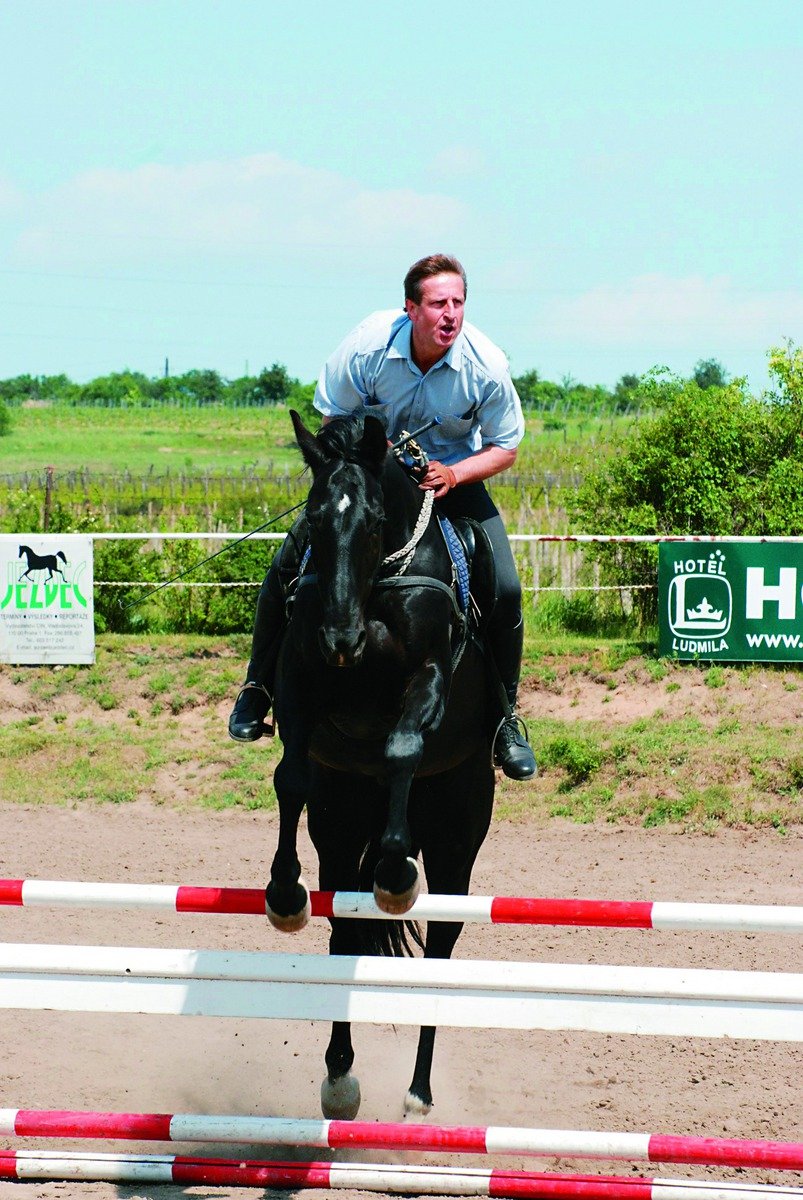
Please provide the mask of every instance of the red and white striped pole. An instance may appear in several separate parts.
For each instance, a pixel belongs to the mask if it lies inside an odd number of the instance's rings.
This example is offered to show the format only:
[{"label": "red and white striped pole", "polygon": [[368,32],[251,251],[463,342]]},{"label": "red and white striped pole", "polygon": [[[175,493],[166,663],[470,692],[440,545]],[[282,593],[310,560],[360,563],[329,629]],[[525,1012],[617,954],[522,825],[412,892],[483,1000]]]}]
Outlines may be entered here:
[{"label": "red and white striped pole", "polygon": [[385,1164],[311,1162],[266,1162],[164,1155],[77,1154],[23,1151],[0,1153],[0,1179],[106,1181],[140,1183],[300,1189],[350,1189],[390,1193],[460,1195],[547,1200],[560,1197],[588,1200],[802,1200],[803,1189],[721,1182],[627,1177],[570,1175],[516,1171]]},{"label": "red and white striped pole", "polygon": [[304,1119],[279,1117],[19,1109],[0,1109],[0,1136],[190,1142],[290,1145],[332,1149],[349,1148],[491,1154],[533,1155],[796,1170],[803,1170],[803,1143],[639,1133],[524,1128],[495,1126],[481,1127]]},{"label": "red and white striped pole", "polygon": [[[633,928],[663,930],[728,930],[748,932],[803,933],[803,906],[722,904],[547,898],[452,896],[422,894],[406,916],[411,919],[472,922],[491,924],[519,924]],[[185,913],[265,916],[265,896],[262,888],[244,888],[0,879],[0,905],[34,907],[138,908]],[[377,906],[371,893],[312,891],[312,916],[388,919]]]}]

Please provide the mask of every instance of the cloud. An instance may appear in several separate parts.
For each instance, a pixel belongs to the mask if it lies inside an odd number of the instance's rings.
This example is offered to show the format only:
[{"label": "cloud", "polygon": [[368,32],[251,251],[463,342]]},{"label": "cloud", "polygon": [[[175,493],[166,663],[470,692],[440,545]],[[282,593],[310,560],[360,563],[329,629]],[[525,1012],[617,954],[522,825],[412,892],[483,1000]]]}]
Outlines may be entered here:
[{"label": "cloud", "polygon": [[429,165],[429,173],[434,178],[446,179],[458,177],[463,178],[476,176],[482,174],[486,169],[486,161],[484,155],[477,147],[458,144],[443,149],[434,156]]},{"label": "cloud", "polygon": [[234,160],[201,162],[182,166],[149,164],[129,170],[97,169],[80,175],[49,192],[28,200],[29,219],[13,247],[15,262],[28,266],[187,260],[196,254],[268,259],[279,253],[348,253],[406,241],[411,237],[429,244],[462,229],[468,218],[466,207],[446,194],[364,188],[356,181],[333,172],[311,168],[268,152]]},{"label": "cloud", "polygon": [[760,345],[764,347],[786,335],[798,336],[803,324],[803,292],[791,290],[753,291],[737,286],[729,276],[672,278],[661,274],[641,275],[619,286],[601,285],[573,298],[552,300],[538,325],[543,336],[600,346],[655,346],[657,350],[674,350],[697,344]]},{"label": "cloud", "polygon": [[0,218],[12,217],[23,210],[24,200],[22,192],[9,180],[0,175]]}]

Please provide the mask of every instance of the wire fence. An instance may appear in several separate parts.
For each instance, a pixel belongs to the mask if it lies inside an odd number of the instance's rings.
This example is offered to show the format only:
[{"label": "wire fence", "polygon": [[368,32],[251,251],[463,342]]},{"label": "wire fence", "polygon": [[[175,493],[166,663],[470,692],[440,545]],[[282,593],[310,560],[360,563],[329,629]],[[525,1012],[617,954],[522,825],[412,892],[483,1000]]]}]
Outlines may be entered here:
[{"label": "wire fence", "polygon": [[[593,578],[587,583],[583,578],[583,571],[587,566],[580,556],[557,553],[541,559],[531,553],[538,548],[581,548],[586,545],[657,545],[661,543],[712,544],[802,544],[803,537],[777,536],[696,535],[540,534],[511,533],[508,538],[515,552],[530,551],[523,591],[534,595],[545,593],[573,594],[581,592],[627,594],[631,592],[657,590],[657,581],[608,584],[600,582],[598,563],[591,566]],[[158,551],[161,542],[192,541],[200,543],[243,542],[243,537],[224,532],[170,532],[153,531],[148,533],[126,532],[100,532],[89,535],[95,541],[138,541]],[[262,580],[208,581],[178,579],[161,583],[160,588],[211,589],[259,588]],[[154,588],[153,580],[94,580],[97,588]],[[258,532],[248,536],[248,540],[274,542],[284,540],[285,533]]]}]

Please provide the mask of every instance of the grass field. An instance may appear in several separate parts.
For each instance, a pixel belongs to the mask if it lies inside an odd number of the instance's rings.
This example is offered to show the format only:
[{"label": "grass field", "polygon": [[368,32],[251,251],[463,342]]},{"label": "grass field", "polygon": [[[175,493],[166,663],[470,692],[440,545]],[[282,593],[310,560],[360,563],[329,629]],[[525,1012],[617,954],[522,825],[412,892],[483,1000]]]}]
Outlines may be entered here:
[{"label": "grass field", "polygon": [[[59,472],[84,468],[94,472],[164,473],[167,469],[191,473],[239,471],[272,463],[276,469],[295,469],[300,464],[286,408],[226,408],[219,406],[200,408],[107,409],[96,407],[45,406],[14,408],[10,433],[0,439],[0,476],[54,466]],[[528,419],[528,435],[520,450],[516,471],[581,471],[609,447],[611,436],[631,418],[570,418],[556,428],[533,416]]]},{"label": "grass field", "polygon": [[[60,531],[182,529],[243,531],[302,498],[308,486],[286,408],[175,408],[129,409],[55,406],[14,408],[11,431],[0,439],[0,528],[5,532],[33,532],[43,529],[46,500],[46,467],[51,467],[50,528]],[[570,529],[565,504],[589,470],[614,451],[617,437],[635,418],[544,418],[530,415],[515,467],[492,480],[492,494],[511,532],[565,533]]]},{"label": "grass field", "polygon": [[[521,701],[540,766],[538,779],[521,785],[499,777],[496,812],[502,818],[674,827],[710,833],[720,826],[772,827],[780,834],[803,823],[803,760],[799,737],[803,692],[799,671],[787,668],[701,666],[658,661],[652,643],[529,634]],[[229,741],[224,725],[242,676],[248,639],[241,635],[230,637],[104,635],[99,638],[95,666],[0,668],[0,791],[5,801],[31,805],[126,804],[140,800],[223,809],[274,807],[272,777],[280,744],[266,739],[247,747]]]},{"label": "grass field", "polygon": [[206,409],[155,408],[143,410],[55,407],[14,409],[11,432],[0,440],[0,474],[11,474],[54,466],[58,472],[83,468],[93,472],[116,473],[127,471],[137,475],[172,473],[236,472],[249,467],[263,468],[272,462],[277,469],[298,469],[299,461],[286,411],[213,407]]}]

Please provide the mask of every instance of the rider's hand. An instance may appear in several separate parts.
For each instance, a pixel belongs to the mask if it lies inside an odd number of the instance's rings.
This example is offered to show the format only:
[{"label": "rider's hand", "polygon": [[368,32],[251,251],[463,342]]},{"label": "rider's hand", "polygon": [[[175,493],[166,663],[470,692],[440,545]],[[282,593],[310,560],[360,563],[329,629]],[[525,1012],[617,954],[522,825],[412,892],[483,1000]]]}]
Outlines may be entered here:
[{"label": "rider's hand", "polygon": [[457,485],[455,473],[449,466],[433,460],[428,463],[426,471],[418,486],[424,490],[433,490],[435,494],[435,499],[440,499],[446,495],[449,490]]}]

